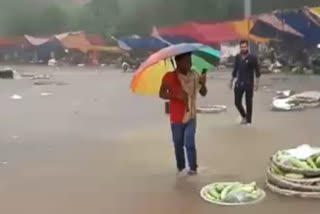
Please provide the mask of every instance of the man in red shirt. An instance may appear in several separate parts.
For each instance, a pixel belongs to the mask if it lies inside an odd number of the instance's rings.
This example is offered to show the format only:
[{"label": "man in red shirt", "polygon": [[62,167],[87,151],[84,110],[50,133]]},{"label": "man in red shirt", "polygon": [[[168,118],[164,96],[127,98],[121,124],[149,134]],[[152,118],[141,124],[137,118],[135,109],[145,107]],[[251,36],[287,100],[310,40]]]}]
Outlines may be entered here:
[{"label": "man in red shirt", "polygon": [[172,135],[173,140],[178,171],[181,173],[186,168],[184,148],[186,148],[187,157],[190,169],[188,173],[189,175],[193,175],[197,174],[197,158],[195,142],[196,122],[196,96],[199,91],[202,96],[207,95],[206,80],[206,75],[204,72],[201,76],[198,72],[191,70],[192,64],[191,53],[187,53],[176,56],[175,59],[177,67],[174,72],[168,72],[163,78],[163,79],[159,94],[160,98],[170,101],[170,115]]}]

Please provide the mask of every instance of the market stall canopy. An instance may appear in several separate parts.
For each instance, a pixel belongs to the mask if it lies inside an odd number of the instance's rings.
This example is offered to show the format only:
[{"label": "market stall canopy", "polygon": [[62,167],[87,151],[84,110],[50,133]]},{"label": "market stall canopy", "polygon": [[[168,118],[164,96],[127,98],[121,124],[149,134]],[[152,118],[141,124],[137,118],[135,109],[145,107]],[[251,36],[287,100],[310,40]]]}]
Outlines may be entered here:
[{"label": "market stall canopy", "polygon": [[83,33],[69,33],[66,35],[67,34],[56,36],[56,37],[60,39],[60,41],[65,49],[76,49],[81,51],[85,53],[88,52],[89,49],[91,45],[90,43],[87,39],[85,34]]},{"label": "market stall canopy", "polygon": [[0,36],[0,48],[4,47],[15,46],[19,46],[24,43],[24,37],[18,37]]},{"label": "market stall canopy", "polygon": [[119,54],[123,52],[119,47],[115,46],[96,46],[92,45],[94,46],[90,46],[88,50],[89,51],[105,52],[114,53],[119,53]]},{"label": "market stall canopy", "polygon": [[300,10],[295,10],[279,11],[275,12],[275,15],[286,24],[288,25],[300,33],[304,36],[303,38],[305,42],[313,44],[317,44],[320,43],[320,26],[319,26],[311,20],[306,15],[303,9],[298,9]]},{"label": "market stall canopy", "polygon": [[144,38],[138,37],[140,38],[132,37],[123,37],[118,40],[119,47],[122,48],[126,50],[130,49],[139,50],[151,50],[149,51],[155,50],[159,50],[168,46],[168,45],[157,38],[150,36],[146,37],[142,37]]},{"label": "market stall canopy", "polygon": [[28,35],[24,35],[24,37],[27,41],[28,42],[33,46],[39,46],[45,44],[45,43],[49,42],[52,37],[51,36],[47,37],[36,37]]},{"label": "market stall canopy", "polygon": [[251,29],[251,33],[255,35],[260,36],[272,38],[278,40],[284,40],[290,38],[302,38],[305,36],[304,35],[297,31],[273,14],[263,14],[258,16],[254,17],[255,23],[254,27]]},{"label": "market stall canopy", "polygon": [[252,28],[253,24],[251,20],[245,20],[233,21],[218,23],[206,23],[188,22],[178,26],[170,27],[162,27],[156,28],[161,36],[175,35],[176,36],[186,36],[199,42],[207,44],[220,43],[242,39],[249,39],[256,42],[266,42],[270,39],[263,38],[250,34],[250,29]]},{"label": "market stall canopy", "polygon": [[311,8],[311,10],[312,12],[320,17],[320,7],[315,7]]}]

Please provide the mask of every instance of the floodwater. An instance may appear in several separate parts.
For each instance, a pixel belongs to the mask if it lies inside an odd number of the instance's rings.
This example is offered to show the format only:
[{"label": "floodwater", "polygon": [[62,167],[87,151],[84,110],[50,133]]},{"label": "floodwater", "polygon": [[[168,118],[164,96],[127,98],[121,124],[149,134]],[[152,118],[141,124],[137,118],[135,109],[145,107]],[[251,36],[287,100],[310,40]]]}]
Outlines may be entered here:
[{"label": "floodwater", "polygon": [[[200,188],[209,183],[223,181],[240,181],[247,182],[256,181],[263,188],[269,157],[279,149],[290,148],[305,143],[320,145],[319,119],[320,109],[312,109],[301,112],[288,113],[270,112],[270,106],[273,95],[272,91],[290,89],[298,91],[307,90],[320,90],[320,76],[291,76],[277,75],[263,76],[261,85],[265,87],[255,94],[254,113],[254,124],[250,127],[240,127],[236,120],[238,115],[233,105],[233,93],[226,87],[229,80],[229,73],[218,73],[208,80],[209,96],[199,99],[200,104],[220,104],[229,106],[226,113],[210,115],[199,115],[198,121],[197,140],[200,174],[194,177],[177,177],[170,134],[168,117],[164,113],[164,102],[154,97],[143,97],[132,94],[129,89],[131,74],[125,74],[116,69],[104,68],[99,72],[89,68],[63,68],[58,71],[52,68],[29,66],[16,66],[20,73],[53,74],[51,81],[62,82],[66,84],[34,85],[30,79],[0,81],[0,98],[1,102],[0,121],[0,201],[1,213],[8,214],[161,214],[204,214],[217,213],[244,214],[297,213],[319,214],[319,201],[283,197],[267,191],[267,198],[257,205],[242,207],[221,207],[206,203],[199,196]],[[22,96],[21,100],[9,99],[14,94]],[[41,96],[41,93],[49,93],[49,96]]]}]

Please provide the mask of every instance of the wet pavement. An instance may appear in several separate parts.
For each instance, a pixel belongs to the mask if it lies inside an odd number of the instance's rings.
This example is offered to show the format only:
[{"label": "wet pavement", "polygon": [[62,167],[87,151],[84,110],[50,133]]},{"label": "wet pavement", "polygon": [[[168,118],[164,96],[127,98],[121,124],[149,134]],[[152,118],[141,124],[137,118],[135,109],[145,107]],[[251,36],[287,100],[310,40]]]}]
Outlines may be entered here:
[{"label": "wet pavement", "polygon": [[[238,115],[233,105],[232,92],[227,88],[229,73],[218,73],[208,81],[209,93],[208,97],[199,99],[199,103],[205,105],[228,105],[228,111],[220,114],[199,115],[197,137],[200,171],[200,176],[177,178],[175,169],[168,118],[164,113],[164,102],[156,98],[133,95],[129,89],[131,74],[123,74],[119,70],[104,68],[99,72],[92,68],[63,68],[58,71],[52,68],[31,66],[23,67],[15,66],[17,71],[23,73],[49,74],[53,76],[49,81],[67,83],[63,84],[34,85],[35,80],[28,78],[20,80],[0,80],[0,97],[1,103],[0,120],[0,206],[3,214],[72,214],[104,214],[108,213],[123,214],[147,214],[151,213],[194,214],[224,213],[237,214],[302,213],[319,214],[319,201],[290,198],[276,195],[267,191],[267,197],[263,202],[253,206],[232,208],[215,206],[204,202],[199,195],[200,189],[208,183],[223,181],[241,181],[246,182],[257,181],[260,186],[264,185],[269,157],[279,149],[290,148],[304,143],[319,145],[320,141],[319,122],[320,109],[312,109],[301,112],[287,113],[270,111],[270,104],[274,94],[262,90],[255,94],[254,115],[254,124],[250,127],[240,127],[236,121]],[[277,75],[263,77],[262,84],[274,91],[290,89],[297,91],[310,90],[320,90],[320,76],[293,76]],[[20,100],[9,99],[14,94],[22,96]],[[52,96],[40,96],[49,91]]]}]

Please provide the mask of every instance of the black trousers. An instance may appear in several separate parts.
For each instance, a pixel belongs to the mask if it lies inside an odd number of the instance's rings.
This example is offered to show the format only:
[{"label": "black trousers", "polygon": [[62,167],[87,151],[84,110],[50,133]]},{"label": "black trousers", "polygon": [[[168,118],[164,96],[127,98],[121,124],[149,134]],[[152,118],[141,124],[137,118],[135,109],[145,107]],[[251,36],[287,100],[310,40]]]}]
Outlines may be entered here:
[{"label": "black trousers", "polygon": [[[235,96],[235,105],[237,108],[242,118],[246,118],[248,124],[252,122],[253,98],[254,92],[254,86],[252,83],[240,82],[236,82],[234,90]],[[244,95],[245,95],[246,107],[246,111],[244,108],[242,104],[242,100]]]}]

